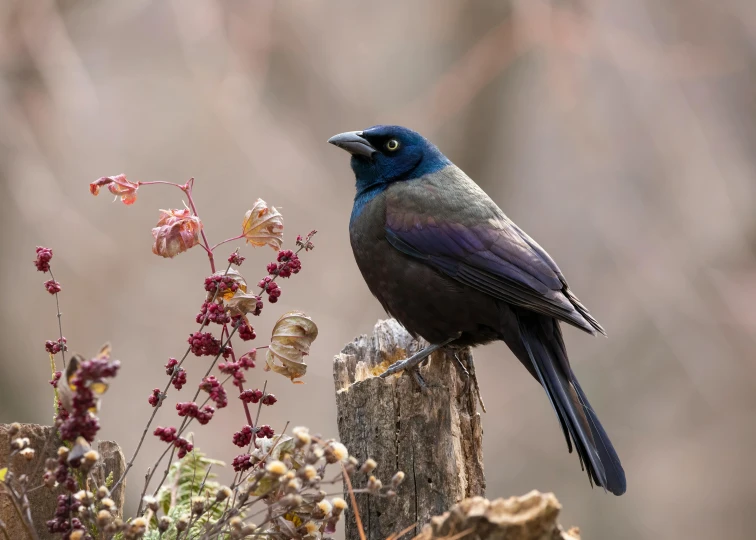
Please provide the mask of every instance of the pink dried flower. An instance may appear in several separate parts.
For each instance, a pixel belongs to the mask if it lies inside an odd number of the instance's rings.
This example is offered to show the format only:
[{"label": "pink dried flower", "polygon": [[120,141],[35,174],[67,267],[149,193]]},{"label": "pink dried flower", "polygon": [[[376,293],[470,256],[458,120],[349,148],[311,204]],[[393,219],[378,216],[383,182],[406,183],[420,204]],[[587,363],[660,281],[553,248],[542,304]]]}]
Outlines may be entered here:
[{"label": "pink dried flower", "polygon": [[90,191],[94,196],[98,195],[100,188],[106,186],[111,193],[120,198],[124,204],[129,205],[133,204],[136,200],[136,193],[139,187],[139,183],[133,183],[128,180],[124,174],[120,174],[112,177],[102,177],[90,184]]},{"label": "pink dried flower", "polygon": [[240,357],[238,362],[242,368],[247,369],[255,367],[256,353],[257,349],[253,349]]},{"label": "pink dried flower", "polygon": [[268,425],[263,425],[258,428],[257,435],[260,437],[271,438],[273,437],[275,433],[273,429]]},{"label": "pink dried flower", "polygon": [[152,250],[155,254],[169,259],[191,248],[200,243],[200,234],[203,226],[199,218],[191,213],[187,207],[183,209],[159,210],[162,214],[156,227],[151,230],[155,240]]},{"label": "pink dried flower", "polygon": [[251,461],[251,456],[248,454],[242,454],[235,457],[232,462],[233,468],[235,472],[242,472],[250,469],[253,465]]},{"label": "pink dried flower", "polygon": [[62,371],[56,371],[53,376],[52,380],[48,382],[55,388],[57,388],[58,383],[62,375]]},{"label": "pink dried flower", "polygon": [[228,404],[226,391],[215,376],[210,375],[203,379],[199,386],[200,389],[208,393],[211,400],[216,404],[217,408],[224,408]]},{"label": "pink dried flower", "polygon": [[66,342],[66,338],[62,337],[55,341],[48,340],[45,344],[45,349],[48,353],[52,354],[56,354],[59,352],[67,350]]},{"label": "pink dried flower", "polygon": [[267,405],[265,406],[270,406],[276,403],[277,402],[277,398],[272,394],[266,394],[262,399],[262,404]]},{"label": "pink dried flower", "polygon": [[197,323],[213,323],[221,325],[229,323],[231,319],[222,305],[216,302],[205,301],[195,319]]},{"label": "pink dried flower", "polygon": [[186,456],[186,454],[193,450],[193,445],[189,441],[182,437],[178,437],[173,443],[175,447],[179,449],[177,456],[180,459]]}]

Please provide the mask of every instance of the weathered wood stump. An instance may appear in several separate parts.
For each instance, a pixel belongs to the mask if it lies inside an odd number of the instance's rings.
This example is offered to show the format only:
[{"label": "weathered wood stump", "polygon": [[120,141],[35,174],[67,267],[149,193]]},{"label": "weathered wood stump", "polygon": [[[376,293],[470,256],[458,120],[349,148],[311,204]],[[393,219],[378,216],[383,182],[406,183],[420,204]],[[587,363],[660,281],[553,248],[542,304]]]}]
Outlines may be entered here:
[{"label": "weathered wood stump", "polygon": [[[406,358],[426,345],[415,340],[394,319],[377,322],[372,336],[362,336],[346,346],[334,360],[334,376],[336,391],[339,436],[352,455],[361,461],[371,457],[378,462],[378,468],[374,474],[386,483],[397,470],[405,471],[406,478],[394,498],[380,498],[363,494],[357,494],[358,509],[368,538],[380,540],[415,524],[415,535],[434,516],[445,512],[462,499],[485,493],[485,478],[483,473],[481,420],[477,411],[478,397],[475,384],[466,392],[464,376],[459,375],[452,354],[446,351],[435,352],[420,372],[428,387],[423,392],[410,374],[401,373],[382,380],[378,375],[394,362]],[[352,508],[346,523],[346,538],[350,540],[359,538]],[[354,483],[363,486],[364,479],[357,472]],[[467,349],[458,355],[471,355]]]},{"label": "weathered wood stump", "polygon": [[[58,449],[62,444],[54,427],[31,424],[21,424],[21,429],[15,437],[27,437],[36,454],[34,460],[28,461],[18,454],[9,460],[11,438],[9,433],[10,425],[0,424],[0,468],[9,467],[16,476],[28,475],[30,489],[41,485],[44,472],[44,463],[47,458],[56,458]],[[56,538],[60,536],[47,533],[46,521],[52,519],[57,505],[57,495],[63,491],[60,487],[51,491],[46,488],[34,489],[28,496],[31,515],[39,539]],[[116,480],[125,470],[125,458],[119,446],[112,441],[100,441],[97,447],[101,457],[99,464],[92,472],[98,483],[102,484],[110,472]],[[29,537],[8,496],[0,491],[0,519],[4,524],[11,539],[24,539]],[[125,495],[125,487],[123,482],[111,495],[121,516],[122,515]]]}]

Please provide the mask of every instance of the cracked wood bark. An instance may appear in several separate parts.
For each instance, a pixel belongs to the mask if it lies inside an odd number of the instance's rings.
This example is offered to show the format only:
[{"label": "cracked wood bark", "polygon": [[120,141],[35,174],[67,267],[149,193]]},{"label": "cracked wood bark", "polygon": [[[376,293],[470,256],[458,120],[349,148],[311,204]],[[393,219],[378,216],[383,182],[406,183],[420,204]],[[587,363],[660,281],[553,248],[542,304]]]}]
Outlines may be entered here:
[{"label": "cracked wood bark", "polygon": [[[474,389],[464,393],[464,380],[459,376],[451,353],[443,350],[433,354],[427,365],[421,367],[421,373],[428,386],[428,392],[421,392],[412,377],[403,373],[384,379],[377,376],[395,361],[408,357],[426,344],[414,340],[394,319],[377,322],[372,336],[362,336],[346,346],[335,358],[333,367],[340,439],[360,462],[370,457],[377,461],[378,467],[374,473],[386,486],[396,471],[403,470],[407,476],[392,499],[358,494],[357,504],[368,539],[383,539],[414,524],[416,535],[431,517],[443,513],[464,498],[484,494],[485,478],[483,473],[481,420],[477,410],[478,397]],[[359,538],[352,508],[346,519],[346,538],[350,540]],[[365,486],[366,476],[356,472],[352,478],[355,489]],[[471,355],[466,349],[459,355]]]}]

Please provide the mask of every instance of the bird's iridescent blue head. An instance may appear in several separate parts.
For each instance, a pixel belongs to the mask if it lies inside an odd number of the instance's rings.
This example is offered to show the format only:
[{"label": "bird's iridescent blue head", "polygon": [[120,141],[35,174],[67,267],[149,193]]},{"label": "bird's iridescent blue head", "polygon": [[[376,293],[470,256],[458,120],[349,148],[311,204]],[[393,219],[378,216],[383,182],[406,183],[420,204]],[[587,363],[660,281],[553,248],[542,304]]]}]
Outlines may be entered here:
[{"label": "bird's iridescent blue head", "polygon": [[351,166],[355,174],[357,191],[352,219],[358,215],[364,205],[394,182],[412,180],[437,171],[451,164],[438,148],[418,133],[401,126],[377,125],[362,131],[346,132],[334,136],[327,141],[351,153]]}]

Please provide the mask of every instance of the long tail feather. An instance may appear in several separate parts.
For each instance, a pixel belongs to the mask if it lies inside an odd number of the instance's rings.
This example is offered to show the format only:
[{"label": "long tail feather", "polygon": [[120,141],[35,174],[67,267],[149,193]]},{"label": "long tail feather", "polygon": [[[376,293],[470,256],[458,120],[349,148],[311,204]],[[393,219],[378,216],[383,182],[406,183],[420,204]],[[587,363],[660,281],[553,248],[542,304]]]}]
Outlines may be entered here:
[{"label": "long tail feather", "polygon": [[545,390],[561,424],[568,442],[568,447],[571,451],[570,439],[572,440],[581,462],[587,470],[590,480],[616,495],[620,495],[626,491],[625,474],[618,457],[607,435],[570,368],[558,323],[551,318],[539,315],[519,314],[517,318],[521,340],[539,381]]}]

